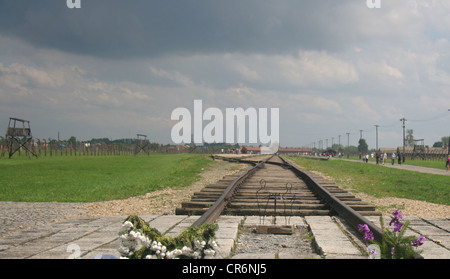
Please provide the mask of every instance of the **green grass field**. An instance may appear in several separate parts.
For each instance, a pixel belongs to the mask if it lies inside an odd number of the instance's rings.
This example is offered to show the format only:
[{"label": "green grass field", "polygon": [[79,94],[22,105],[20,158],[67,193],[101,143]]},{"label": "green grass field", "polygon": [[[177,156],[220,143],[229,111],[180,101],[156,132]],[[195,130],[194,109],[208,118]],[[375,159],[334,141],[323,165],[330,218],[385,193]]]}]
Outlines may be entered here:
[{"label": "green grass field", "polygon": [[318,171],[328,176],[333,178],[336,183],[345,187],[349,187],[355,192],[363,192],[376,197],[392,197],[405,198],[424,201],[439,204],[450,205],[450,177],[441,175],[437,175],[422,173],[390,168],[371,164],[364,164],[339,160],[322,161],[307,159],[296,157],[288,157],[300,166],[308,170]]},{"label": "green grass field", "polygon": [[122,199],[143,194],[168,187],[181,187],[188,186],[199,178],[199,173],[212,161],[207,156],[195,154],[153,154],[149,156],[78,156],[44,157],[38,158],[14,157],[10,159],[5,158],[0,160],[0,201],[52,202],[89,202]]}]

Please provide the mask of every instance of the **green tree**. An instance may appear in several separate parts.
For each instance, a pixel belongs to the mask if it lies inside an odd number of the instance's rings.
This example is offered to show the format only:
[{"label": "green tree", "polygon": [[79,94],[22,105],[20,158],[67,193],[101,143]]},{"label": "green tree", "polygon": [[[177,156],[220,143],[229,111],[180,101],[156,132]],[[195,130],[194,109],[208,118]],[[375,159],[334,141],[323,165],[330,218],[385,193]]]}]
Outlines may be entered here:
[{"label": "green tree", "polygon": [[358,147],[358,151],[361,153],[367,153],[368,151],[368,146],[365,140],[366,139],[361,138],[358,143],[359,143]]},{"label": "green tree", "polygon": [[405,146],[410,146],[410,147],[414,146],[415,142],[413,133],[413,129],[407,129],[406,131],[405,142]]},{"label": "green tree", "polygon": [[438,141],[433,144],[433,147],[443,147],[448,145],[450,137],[446,136],[445,136],[441,138],[441,141]]},{"label": "green tree", "polygon": [[68,145],[73,146],[71,147],[75,149],[76,147],[76,140],[75,136],[71,136],[68,141]]}]

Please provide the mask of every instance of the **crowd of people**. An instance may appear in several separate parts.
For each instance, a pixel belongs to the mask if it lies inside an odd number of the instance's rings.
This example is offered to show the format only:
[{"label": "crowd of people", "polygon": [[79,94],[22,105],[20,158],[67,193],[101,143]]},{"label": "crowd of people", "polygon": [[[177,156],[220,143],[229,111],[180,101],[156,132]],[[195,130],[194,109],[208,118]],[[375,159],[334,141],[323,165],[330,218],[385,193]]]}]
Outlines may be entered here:
[{"label": "crowd of people", "polygon": [[[376,160],[376,164],[380,164],[385,165],[388,158],[388,154],[386,152],[382,153],[379,150],[375,155]],[[393,152],[390,156],[391,160],[391,164],[394,165],[396,160],[400,166],[402,163],[402,154]],[[447,171],[450,171],[450,154],[449,154],[446,160],[446,167]],[[369,160],[369,154],[365,154],[367,155],[362,156],[362,160],[367,163],[368,163]],[[372,153],[370,156],[373,158],[374,154]]]}]

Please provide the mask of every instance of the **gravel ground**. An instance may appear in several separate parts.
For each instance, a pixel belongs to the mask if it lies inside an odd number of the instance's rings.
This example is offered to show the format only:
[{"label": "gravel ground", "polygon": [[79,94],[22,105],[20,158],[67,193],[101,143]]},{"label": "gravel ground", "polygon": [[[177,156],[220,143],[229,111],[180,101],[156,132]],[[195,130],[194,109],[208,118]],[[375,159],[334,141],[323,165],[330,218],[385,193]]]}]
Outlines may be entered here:
[{"label": "gravel ground", "polygon": [[232,259],[256,259],[260,258],[269,259],[281,258],[282,259],[288,258],[297,259],[317,259],[321,258],[319,254],[315,252],[309,232],[306,228],[296,228],[295,233],[291,235],[275,234],[257,234],[253,228],[246,227],[241,230]]},{"label": "gravel ground", "polygon": [[450,218],[450,206],[435,204],[422,201],[413,200],[401,198],[378,198],[367,195],[363,193],[355,193],[355,195],[365,201],[374,206],[384,215],[391,216],[393,211],[399,207],[402,215],[407,216],[415,216],[424,218],[428,217],[435,218]]}]

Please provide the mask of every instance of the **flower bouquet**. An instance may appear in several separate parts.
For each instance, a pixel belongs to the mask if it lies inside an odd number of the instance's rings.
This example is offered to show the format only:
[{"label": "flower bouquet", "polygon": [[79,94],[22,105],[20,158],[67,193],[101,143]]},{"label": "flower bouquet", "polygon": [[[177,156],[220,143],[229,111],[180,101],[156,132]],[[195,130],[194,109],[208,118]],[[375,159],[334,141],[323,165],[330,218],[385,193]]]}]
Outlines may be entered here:
[{"label": "flower bouquet", "polygon": [[393,213],[389,226],[393,226],[393,231],[389,230],[385,227],[383,218],[381,215],[380,220],[382,232],[382,239],[381,243],[374,241],[374,237],[367,224],[362,225],[358,225],[359,232],[364,233],[363,239],[366,241],[372,243],[368,247],[369,258],[394,259],[410,259],[417,258],[422,251],[416,251],[418,247],[424,244],[426,239],[422,234],[418,239],[414,236],[405,236],[406,230],[410,223],[410,220],[403,223],[400,221],[403,217],[397,208]]},{"label": "flower bouquet", "polygon": [[122,258],[135,259],[173,259],[178,258],[183,259],[202,259],[208,256],[214,256],[218,247],[217,243],[213,239],[218,226],[215,224],[208,224],[197,227],[190,227],[178,236],[173,238],[164,236],[157,230],[151,227],[143,220],[137,216],[133,215],[127,218],[124,222],[120,234],[120,246],[118,250]]}]

